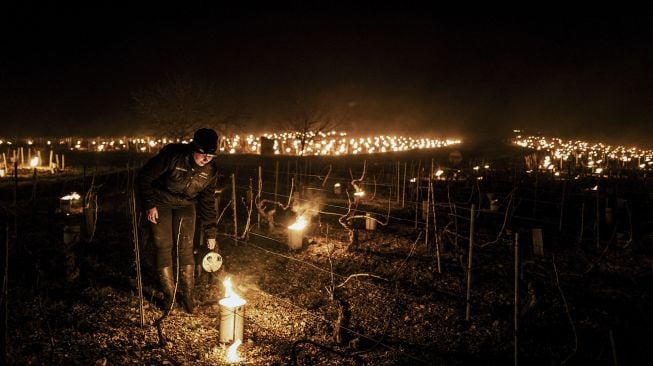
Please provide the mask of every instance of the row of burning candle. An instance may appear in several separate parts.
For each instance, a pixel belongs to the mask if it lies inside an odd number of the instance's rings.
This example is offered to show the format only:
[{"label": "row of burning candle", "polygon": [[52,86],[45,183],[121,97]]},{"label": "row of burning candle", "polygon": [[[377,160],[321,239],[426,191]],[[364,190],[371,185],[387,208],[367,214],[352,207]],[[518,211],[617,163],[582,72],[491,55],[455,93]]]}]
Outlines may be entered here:
[{"label": "row of burning candle", "polygon": [[519,134],[512,139],[513,144],[546,154],[539,167],[539,168],[552,170],[561,169],[564,161],[573,161],[577,166],[580,162],[590,168],[603,170],[611,161],[618,163],[622,166],[631,166],[636,163],[636,167],[640,169],[653,168],[653,150],[600,143],[592,143],[580,140],[565,140],[553,137],[535,136],[523,136]]},{"label": "row of burning candle", "polygon": [[6,177],[12,168],[23,169],[45,169],[54,172],[55,169],[60,170],[65,170],[65,154],[54,154],[53,150],[49,150],[49,161],[47,165],[45,165],[46,161],[42,160],[40,151],[34,149],[34,153],[32,156],[32,148],[27,149],[27,157],[25,157],[24,149],[21,147],[11,151],[9,157],[4,153],[0,154],[0,178]]},{"label": "row of burning candle", "polygon": [[[460,139],[415,138],[411,137],[382,135],[369,137],[347,137],[346,133],[332,131],[328,133],[266,133],[260,138],[251,134],[243,136],[237,135],[221,137],[219,148],[221,152],[230,154],[243,153],[261,153],[262,146],[265,140],[272,141],[272,153],[280,155],[335,155],[381,153],[445,147],[461,143]],[[45,141],[45,145],[53,147],[58,146],[71,150],[108,151],[133,150],[143,152],[153,152],[171,142],[186,143],[191,141],[177,139],[145,137],[141,138],[126,138],[117,138],[75,139],[69,138]],[[13,145],[12,141],[0,139],[0,144]],[[28,139],[25,143],[29,146],[35,145],[35,139]]]}]

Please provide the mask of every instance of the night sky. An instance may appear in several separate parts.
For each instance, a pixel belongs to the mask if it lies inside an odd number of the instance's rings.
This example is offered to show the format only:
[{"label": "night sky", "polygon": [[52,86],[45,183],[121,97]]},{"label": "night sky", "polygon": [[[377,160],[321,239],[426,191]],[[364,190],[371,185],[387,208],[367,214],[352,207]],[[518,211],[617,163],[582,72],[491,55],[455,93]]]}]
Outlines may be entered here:
[{"label": "night sky", "polygon": [[648,8],[558,9],[475,9],[444,9],[436,7],[380,7],[371,3],[347,7],[330,1],[317,6],[290,6],[280,9],[193,5],[186,3],[175,7],[152,4],[124,6],[8,5],[2,15],[2,57],[0,63],[0,135],[117,135],[137,132],[141,118],[130,95],[172,74],[212,81],[224,95],[224,101],[247,116],[248,130],[275,129],[285,117],[282,106],[297,93],[315,94],[348,112],[346,131],[355,132],[426,134],[434,136],[489,137],[506,136],[514,127],[559,136],[653,145],[653,12]]}]

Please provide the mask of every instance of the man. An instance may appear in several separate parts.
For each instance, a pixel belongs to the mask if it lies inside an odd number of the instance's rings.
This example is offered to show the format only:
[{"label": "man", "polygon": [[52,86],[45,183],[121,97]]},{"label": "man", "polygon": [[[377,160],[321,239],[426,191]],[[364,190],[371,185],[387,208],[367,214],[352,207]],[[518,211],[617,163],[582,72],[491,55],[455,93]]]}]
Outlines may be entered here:
[{"label": "man", "polygon": [[[216,251],[217,217],[214,195],[218,171],[214,159],[218,143],[218,135],[214,130],[203,128],[195,132],[192,143],[188,144],[169,144],[163,148],[142,167],[138,176],[138,187],[143,208],[145,209],[156,248],[156,263],[160,284],[165,297],[164,306],[166,311],[171,308],[175,287],[173,276],[173,257],[180,272],[180,286],[186,310],[191,314],[195,314],[195,303],[193,295],[194,274],[193,240],[195,228],[196,209],[201,222],[208,248]],[[173,256],[174,243],[178,244],[176,254]]]}]

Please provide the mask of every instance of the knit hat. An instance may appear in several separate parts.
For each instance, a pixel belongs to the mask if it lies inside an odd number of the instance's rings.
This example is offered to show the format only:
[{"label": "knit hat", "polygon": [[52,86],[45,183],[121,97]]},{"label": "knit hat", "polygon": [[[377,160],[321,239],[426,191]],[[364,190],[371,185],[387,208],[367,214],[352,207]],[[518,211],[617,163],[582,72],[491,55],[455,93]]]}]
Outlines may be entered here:
[{"label": "knit hat", "polygon": [[212,129],[202,128],[197,130],[194,134],[192,144],[194,151],[200,153],[204,154],[215,155],[216,153],[218,142],[218,134]]}]

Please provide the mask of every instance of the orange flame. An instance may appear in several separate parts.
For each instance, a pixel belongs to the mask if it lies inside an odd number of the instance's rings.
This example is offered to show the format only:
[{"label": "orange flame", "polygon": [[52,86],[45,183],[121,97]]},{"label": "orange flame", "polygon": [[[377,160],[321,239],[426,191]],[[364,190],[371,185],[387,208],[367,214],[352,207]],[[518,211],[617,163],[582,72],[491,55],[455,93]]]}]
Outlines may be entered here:
[{"label": "orange flame", "polygon": [[308,223],[305,217],[303,216],[299,216],[296,221],[296,222],[289,226],[288,225],[288,229],[293,230],[303,230],[306,226]]},{"label": "orange flame", "polygon": [[218,302],[222,305],[233,308],[244,305],[247,301],[245,300],[233,291],[232,285],[230,277],[228,277],[222,282],[225,287],[225,297]]}]

